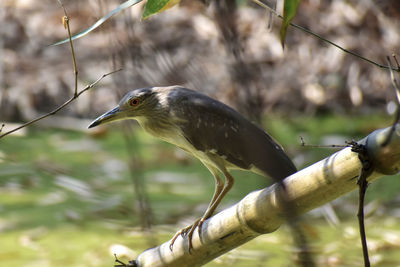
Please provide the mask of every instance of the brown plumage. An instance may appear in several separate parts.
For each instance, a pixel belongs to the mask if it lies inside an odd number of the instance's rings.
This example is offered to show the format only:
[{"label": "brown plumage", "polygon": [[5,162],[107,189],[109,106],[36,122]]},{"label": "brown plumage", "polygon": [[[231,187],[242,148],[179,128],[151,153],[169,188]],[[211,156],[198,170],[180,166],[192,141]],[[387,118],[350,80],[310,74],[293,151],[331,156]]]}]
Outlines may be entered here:
[{"label": "brown plumage", "polygon": [[[247,170],[270,177],[276,182],[280,181],[297,171],[295,166],[279,145],[263,130],[248,120],[238,112],[226,105],[205,95],[189,89],[177,86],[155,87],[133,90],[124,96],[117,107],[99,117],[88,126],[90,128],[106,122],[127,119],[136,119],[143,128],[152,135],[162,139],[179,147],[196,157],[207,167],[214,176],[216,184],[215,193],[204,215],[193,224],[179,231],[171,241],[171,249],[174,242],[180,234],[188,234],[189,249],[193,248],[191,241],[194,229],[198,226],[200,232],[202,223],[212,215],[223,198],[233,185],[234,180],[227,169],[240,169]],[[219,176],[219,172],[225,176],[225,184]]]}]

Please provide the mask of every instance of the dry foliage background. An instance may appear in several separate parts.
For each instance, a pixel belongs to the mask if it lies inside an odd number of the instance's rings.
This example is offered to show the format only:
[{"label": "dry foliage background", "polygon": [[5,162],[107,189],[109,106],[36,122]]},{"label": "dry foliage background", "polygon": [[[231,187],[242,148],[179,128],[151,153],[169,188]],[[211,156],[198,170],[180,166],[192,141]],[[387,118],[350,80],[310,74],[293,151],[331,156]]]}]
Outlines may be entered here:
[{"label": "dry foliage background", "polygon": [[[216,4],[207,7],[200,1],[182,0],[180,5],[144,21],[140,21],[142,5],[135,6],[109,20],[97,30],[74,42],[79,71],[79,88],[83,87],[103,74],[122,67],[123,71],[106,79],[58,114],[40,122],[47,125],[86,131],[82,135],[74,137],[75,132],[58,133],[39,131],[21,139],[5,138],[0,150],[0,169],[2,197],[10,200],[11,205],[1,203],[2,219],[0,230],[8,239],[7,244],[19,244],[14,248],[6,245],[0,258],[13,262],[21,259],[14,253],[24,253],[21,247],[35,247],[34,259],[40,258],[38,266],[52,266],[108,265],[114,247],[121,244],[130,249],[126,255],[130,260],[145,249],[171,237],[172,233],[204,210],[205,195],[213,189],[207,170],[192,163],[191,159],[145,138],[143,147],[124,136],[126,140],[117,134],[103,140],[95,133],[90,137],[86,129],[88,121],[113,107],[122,94],[131,89],[148,86],[179,84],[204,92],[233,106],[253,119],[276,112],[292,123],[306,124],[313,116],[318,127],[356,124],[351,115],[370,115],[390,110],[395,98],[388,71],[369,64],[296,29],[289,28],[284,52],[279,41],[279,18],[270,19],[269,13],[253,3],[242,3],[237,10],[236,17],[216,18]],[[69,45],[47,46],[68,36],[61,22],[63,12],[56,0],[0,0],[0,121],[28,121],[59,106],[73,94],[74,78]],[[400,2],[396,0],[323,1],[319,0],[302,0],[295,22],[350,50],[385,65],[385,56],[400,51]],[[335,228],[316,222],[315,218],[331,217],[338,220],[332,207],[326,206],[309,214],[313,221],[309,230],[320,253],[322,265],[340,266],[345,262],[351,266],[359,266],[359,239],[354,219],[356,200],[352,197],[335,200],[333,207],[352,217]],[[391,200],[383,204],[378,200],[368,203],[367,210],[372,212],[367,230],[375,262],[397,262],[400,236],[396,222],[400,212],[396,177],[386,184],[373,184],[368,191]],[[79,0],[63,0],[70,16],[73,34],[85,29],[123,1]],[[218,262],[224,264],[242,258],[264,262],[266,255],[277,255],[284,260],[292,252],[288,235],[262,236],[252,243],[257,250],[239,249]],[[152,198],[154,221],[160,228],[156,241],[144,236],[137,226],[141,217],[136,204],[141,200],[131,190],[130,174],[141,177],[143,172]],[[324,157],[312,155],[316,150],[300,148],[296,134],[278,123],[281,135],[285,135],[291,145],[286,148],[300,167]],[[237,180],[235,200],[267,181]],[[351,138],[351,130],[338,137],[329,130],[318,134],[322,143],[340,143]],[[237,34],[231,32],[230,39],[222,34],[221,22],[225,19],[236,24]],[[368,116],[365,133],[388,124],[379,125]],[[320,125],[317,116],[328,113],[340,114]],[[101,228],[80,227],[89,221],[107,225]],[[315,135],[311,127],[301,129],[309,136]],[[135,153],[146,151],[144,159],[139,159]],[[67,248],[60,253],[60,239]],[[52,228],[53,221],[58,225],[60,232]],[[173,225],[165,231],[160,224]],[[345,117],[349,121],[339,123],[340,117]],[[32,258],[24,258],[25,262],[33,262]],[[241,53],[240,61],[234,54]],[[75,244],[85,244],[81,249]],[[126,149],[133,154],[126,156]],[[323,151],[327,156],[332,151]]]},{"label": "dry foliage background", "polygon": [[[252,78],[251,86],[246,88],[238,83],[235,70],[237,62],[225,44],[215,19],[213,5],[207,8],[200,1],[182,1],[182,5],[140,22],[141,6],[135,6],[109,21],[98,30],[75,42],[79,72],[79,83],[82,87],[102,74],[122,66],[124,71],[113,76],[113,82],[109,79],[63,111],[63,115],[90,118],[113,106],[121,93],[134,88],[157,85],[181,84],[210,94],[234,106],[243,112],[250,114],[252,109],[299,114],[311,114],[328,111],[338,113],[352,111],[359,113],[382,111],[393,96],[393,92],[387,72],[351,56],[300,31],[289,28],[286,48],[283,52],[278,37],[280,19],[274,17],[272,27],[268,30],[269,15],[265,10],[254,4],[242,5],[238,9],[236,21],[243,59]],[[73,77],[69,46],[50,47],[46,46],[67,36],[60,21],[63,13],[56,1],[7,0],[1,2],[1,27],[0,112],[2,120],[13,121],[28,120],[61,104],[73,91]],[[328,1],[308,0],[302,2],[295,22],[344,47],[383,64],[386,56],[399,51],[400,37],[399,2],[395,0],[389,1]],[[119,3],[118,1],[64,1],[70,15],[72,31],[77,32],[88,27]]]}]

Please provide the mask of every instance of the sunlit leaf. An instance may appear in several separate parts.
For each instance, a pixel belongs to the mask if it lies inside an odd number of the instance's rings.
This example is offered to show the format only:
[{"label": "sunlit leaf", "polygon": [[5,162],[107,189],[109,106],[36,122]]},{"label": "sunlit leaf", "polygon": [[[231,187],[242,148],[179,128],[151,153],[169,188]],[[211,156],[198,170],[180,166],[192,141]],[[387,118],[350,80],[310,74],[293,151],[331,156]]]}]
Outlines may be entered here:
[{"label": "sunlit leaf", "polygon": [[[129,0],[123,3],[100,19],[90,27],[87,29],[77,34],[72,36],[72,40],[74,40],[82,37],[86,35],[98,27],[111,17],[117,13],[118,13],[142,1],[143,0]],[[67,38],[63,40],[52,44],[52,46],[59,45],[65,43],[69,41],[69,38]]]},{"label": "sunlit leaf", "polygon": [[296,14],[300,0],[285,0],[284,3],[284,7],[283,20],[280,32],[281,43],[284,48],[284,46],[286,35],[287,29],[291,21],[294,17]]},{"label": "sunlit leaf", "polygon": [[142,15],[142,19],[146,19],[150,17],[150,16],[164,11],[172,7],[180,2],[180,0],[148,0],[145,7],[144,11]]}]

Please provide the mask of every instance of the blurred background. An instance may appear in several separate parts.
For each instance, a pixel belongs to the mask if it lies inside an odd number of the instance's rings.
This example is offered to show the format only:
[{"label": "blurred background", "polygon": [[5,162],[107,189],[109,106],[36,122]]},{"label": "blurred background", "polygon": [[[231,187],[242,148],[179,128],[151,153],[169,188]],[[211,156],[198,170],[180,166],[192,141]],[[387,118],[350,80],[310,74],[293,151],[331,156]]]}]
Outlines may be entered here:
[{"label": "blurred background", "polygon": [[[126,92],[135,88],[178,84],[203,92],[232,106],[265,129],[282,144],[299,169],[303,168],[333,153],[334,149],[301,147],[299,136],[303,137],[307,144],[340,145],[363,137],[375,129],[389,126],[393,120],[395,94],[387,70],[369,64],[294,28],[288,28],[285,51],[279,41],[280,20],[250,1],[219,1],[206,5],[201,1],[182,0],[180,5],[144,21],[140,20],[143,5],[136,5],[119,14],[88,35],[74,42],[79,73],[78,86],[83,88],[103,74],[120,68],[124,70],[104,79],[93,89],[83,94],[73,103],[57,114],[0,140],[0,262],[6,266],[112,266],[114,252],[125,262],[134,258],[144,250],[169,240],[177,230],[190,224],[204,212],[214,190],[214,181],[207,169],[198,161],[172,146],[150,137],[135,122],[117,123],[94,130],[86,129],[91,120],[113,107]],[[54,109],[72,96],[74,88],[72,61],[69,45],[48,46],[68,36],[61,22],[63,12],[57,1],[1,0],[0,8],[0,122],[5,123],[4,132]],[[342,46],[386,66],[385,57],[400,50],[400,4],[397,0],[339,1],[302,0],[294,22],[313,31]],[[360,266],[362,259],[356,215],[358,200],[357,192],[353,192],[307,214],[303,219],[316,261],[322,266]],[[374,266],[400,266],[400,189],[399,176],[389,176],[376,181],[367,189],[366,224],[371,261]],[[276,232],[262,236],[206,265],[208,266],[291,266],[296,259],[289,230],[284,226]],[[69,14],[73,34],[85,29],[122,2],[96,0],[80,1],[64,0],[64,4]],[[270,185],[270,179],[244,172],[233,172],[237,182],[220,207],[225,208],[237,202],[250,192]],[[281,10],[283,1],[263,1]]]}]

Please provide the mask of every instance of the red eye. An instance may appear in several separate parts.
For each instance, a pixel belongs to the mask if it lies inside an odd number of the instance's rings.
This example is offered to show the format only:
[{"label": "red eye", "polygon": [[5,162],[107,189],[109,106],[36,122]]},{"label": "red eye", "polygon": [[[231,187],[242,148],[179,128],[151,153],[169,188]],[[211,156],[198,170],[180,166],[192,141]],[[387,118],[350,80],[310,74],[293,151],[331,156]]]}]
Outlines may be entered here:
[{"label": "red eye", "polygon": [[130,105],[133,106],[137,106],[139,103],[140,102],[139,99],[135,98],[130,100]]}]

